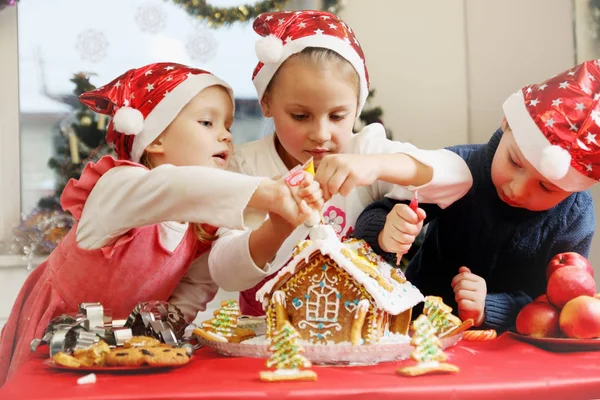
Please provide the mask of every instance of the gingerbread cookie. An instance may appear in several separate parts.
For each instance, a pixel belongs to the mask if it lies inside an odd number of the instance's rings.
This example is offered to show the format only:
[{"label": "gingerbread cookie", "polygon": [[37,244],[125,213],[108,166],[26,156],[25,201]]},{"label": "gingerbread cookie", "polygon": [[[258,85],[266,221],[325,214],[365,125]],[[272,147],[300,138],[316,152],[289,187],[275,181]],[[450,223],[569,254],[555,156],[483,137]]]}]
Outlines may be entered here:
[{"label": "gingerbread cookie", "polygon": [[446,363],[436,363],[431,365],[423,364],[419,364],[398,369],[397,373],[401,375],[411,377],[432,374],[455,373],[461,371],[458,367],[454,365]]},{"label": "gingerbread cookie", "polygon": [[239,343],[252,338],[256,337],[256,334],[254,330],[248,328],[244,328],[236,327],[234,330],[234,335],[230,338],[229,339],[230,342],[235,343]]},{"label": "gingerbread cookie", "polygon": [[211,331],[207,329],[197,328],[193,329],[193,334],[202,338],[209,341],[225,343],[228,342],[227,338]]},{"label": "gingerbread cookie", "polygon": [[259,380],[266,382],[289,381],[317,381],[317,375],[314,371],[310,370],[277,370],[275,371],[260,371],[259,376]]},{"label": "gingerbread cookie", "polygon": [[153,347],[144,347],[139,349],[144,356],[145,362],[152,366],[176,366],[188,363],[190,359],[185,349],[181,348]]},{"label": "gingerbread cookie", "polygon": [[471,328],[474,324],[472,319],[467,319],[459,325],[439,335],[440,338],[457,335],[466,331]]},{"label": "gingerbread cookie", "polygon": [[411,339],[411,345],[415,348],[411,354],[411,358],[418,363],[415,365],[403,367],[397,370],[398,374],[409,377],[429,374],[450,373],[459,372],[459,368],[451,364],[445,363],[447,357],[442,349],[442,345],[437,335],[437,330],[426,314],[421,314],[413,323],[413,327],[414,333]]},{"label": "gingerbread cookie", "polygon": [[152,347],[160,345],[161,343],[160,341],[152,337],[146,336],[135,336],[125,342],[124,345],[125,348],[138,347]]},{"label": "gingerbread cookie", "polygon": [[146,362],[145,357],[142,353],[139,348],[120,348],[111,350],[111,352],[107,354],[105,360],[107,365],[112,366],[127,366],[136,367],[140,366]]},{"label": "gingerbread cookie", "polygon": [[72,368],[78,368],[81,366],[81,362],[74,357],[65,353],[60,352],[56,354],[52,357],[52,358],[55,363],[60,365]]},{"label": "gingerbread cookie", "polygon": [[110,352],[110,348],[107,343],[102,340],[86,349],[79,349],[74,351],[73,355],[82,365],[86,367],[97,366],[105,366],[105,356]]}]

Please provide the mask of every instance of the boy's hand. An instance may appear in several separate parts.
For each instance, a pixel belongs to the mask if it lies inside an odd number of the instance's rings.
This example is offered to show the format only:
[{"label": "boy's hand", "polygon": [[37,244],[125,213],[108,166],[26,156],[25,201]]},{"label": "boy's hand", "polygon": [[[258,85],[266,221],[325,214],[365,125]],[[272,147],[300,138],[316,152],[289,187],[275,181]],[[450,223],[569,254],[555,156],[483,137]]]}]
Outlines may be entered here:
[{"label": "boy's hand", "polygon": [[358,186],[366,186],[371,184],[379,178],[380,164],[379,156],[373,155],[341,154],[330,154],[323,158],[316,172],[315,179],[321,186],[326,201],[336,194],[347,196],[352,190]]},{"label": "boy's hand", "polygon": [[409,250],[416,237],[421,231],[426,214],[424,210],[418,208],[416,213],[405,204],[396,204],[392,210],[388,213],[384,227],[378,236],[378,244],[382,250],[389,253],[404,254]]},{"label": "boy's hand", "polygon": [[459,273],[453,279],[451,284],[455,295],[455,299],[458,305],[458,312],[459,316],[463,321],[467,319],[472,319],[475,326],[479,326],[483,323],[485,315],[485,303],[487,292],[487,288],[485,280],[481,277],[472,273],[467,267],[464,266],[459,268]]}]

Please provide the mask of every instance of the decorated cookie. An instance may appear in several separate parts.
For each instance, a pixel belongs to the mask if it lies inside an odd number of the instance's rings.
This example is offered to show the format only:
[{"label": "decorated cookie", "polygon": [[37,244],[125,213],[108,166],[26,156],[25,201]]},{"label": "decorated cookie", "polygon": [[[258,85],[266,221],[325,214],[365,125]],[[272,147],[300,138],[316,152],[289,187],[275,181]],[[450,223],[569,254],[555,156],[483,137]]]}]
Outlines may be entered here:
[{"label": "decorated cookie", "polygon": [[234,300],[226,300],[221,303],[221,308],[216,310],[213,314],[215,318],[202,322],[201,327],[194,329],[193,333],[197,336],[209,341],[213,341],[225,343],[227,342],[238,343],[242,341],[257,336],[253,330],[238,327],[238,319],[241,315],[238,302]]},{"label": "decorated cookie", "polygon": [[225,337],[215,333],[212,331],[208,329],[198,328],[193,329],[193,334],[206,340],[211,341],[226,343],[228,341]]},{"label": "decorated cookie", "polygon": [[124,345],[125,348],[138,347],[151,347],[160,345],[161,343],[160,341],[152,337],[146,336],[135,336],[125,342]]},{"label": "decorated cookie", "polygon": [[410,357],[418,363],[416,365],[404,367],[397,370],[397,373],[404,376],[416,376],[428,374],[445,373],[451,373],[458,372],[459,368],[451,364],[445,363],[447,356],[441,349],[442,345],[436,334],[436,330],[429,319],[426,314],[421,314],[413,323],[414,333],[410,344],[415,348]]},{"label": "decorated cookie", "polygon": [[266,363],[266,367],[276,367],[275,371],[261,371],[259,376],[261,380],[267,382],[297,380],[316,380],[317,376],[314,371],[306,369],[312,366],[311,362],[300,353],[304,352],[304,348],[298,344],[299,335],[289,321],[285,321],[281,327],[274,334],[272,344],[269,349],[273,353]]}]

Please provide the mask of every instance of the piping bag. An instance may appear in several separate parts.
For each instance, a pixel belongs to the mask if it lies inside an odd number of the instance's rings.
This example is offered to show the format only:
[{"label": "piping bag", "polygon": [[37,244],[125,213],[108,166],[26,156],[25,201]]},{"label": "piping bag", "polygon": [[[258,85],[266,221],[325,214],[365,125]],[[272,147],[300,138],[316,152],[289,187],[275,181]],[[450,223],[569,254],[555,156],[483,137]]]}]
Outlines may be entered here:
[{"label": "piping bag", "polygon": [[[289,262],[294,248],[300,241],[308,239],[310,235],[311,228],[323,223],[325,223],[320,211],[315,210],[307,219],[303,225],[298,226],[284,242],[278,251],[270,266],[270,273],[277,271]],[[296,166],[283,177],[284,182],[291,187],[298,186],[304,179],[303,171],[308,172],[314,176],[315,173],[313,160],[311,157],[305,164]]]},{"label": "piping bag", "polygon": [[[291,187],[295,187],[299,185],[303,182],[304,178],[303,172],[307,172],[314,176],[315,172],[313,158],[311,157],[306,163],[302,165],[298,165],[288,172],[283,178],[287,185]],[[323,218],[321,214],[320,210],[314,210],[304,223],[307,227],[312,227],[324,222]]]}]

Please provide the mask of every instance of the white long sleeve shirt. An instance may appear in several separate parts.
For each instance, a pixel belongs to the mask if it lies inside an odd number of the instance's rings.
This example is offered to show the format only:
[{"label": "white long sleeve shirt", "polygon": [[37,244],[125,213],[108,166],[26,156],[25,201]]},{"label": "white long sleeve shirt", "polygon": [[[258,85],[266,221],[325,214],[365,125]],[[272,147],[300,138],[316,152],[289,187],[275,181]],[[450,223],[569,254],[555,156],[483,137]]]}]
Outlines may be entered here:
[{"label": "white long sleeve shirt", "polygon": [[[466,164],[459,156],[447,150],[421,150],[410,144],[387,140],[382,124],[371,124],[350,139],[349,153],[360,154],[385,154],[404,153],[433,168],[433,176],[430,182],[419,187],[404,187],[380,181],[369,186],[357,188],[345,197],[337,195],[328,201],[323,208],[323,215],[326,222],[332,224],[340,237],[348,236],[353,230],[356,220],[365,207],[373,202],[386,196],[396,199],[412,199],[414,190],[418,190],[420,202],[439,204],[443,209],[463,196],[471,187],[472,177]],[[266,214],[247,209],[245,215],[247,228],[243,230],[220,229],[220,238],[214,243],[209,258],[209,265],[212,278],[219,286],[228,291],[247,290],[283,266],[289,258],[295,245],[307,236],[308,228],[304,226],[298,227],[286,240],[271,263],[264,266],[256,266],[249,252],[249,238],[251,230],[259,227],[266,218]],[[288,170],[276,151],[273,134],[260,140],[241,146],[234,155],[231,168],[248,175],[273,177],[285,174]],[[190,269],[187,274],[193,275],[194,271]]]},{"label": "white long sleeve shirt", "polygon": [[[150,170],[128,166],[116,166],[102,175],[91,191],[83,208],[81,218],[77,226],[76,239],[79,246],[85,249],[98,249],[112,244],[130,229],[159,223],[160,239],[162,246],[172,251],[180,244],[188,228],[188,223],[204,223],[236,229],[245,229],[243,212],[262,179],[207,167],[177,167],[170,165],[164,165]],[[193,319],[197,311],[203,311],[218,289],[210,277],[208,266],[208,254],[204,254],[192,263],[190,267],[194,272],[192,277],[184,277],[179,288],[189,288],[183,298],[175,292],[170,301],[180,307],[188,319]]]}]

